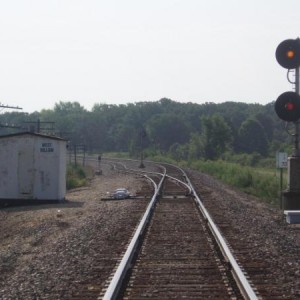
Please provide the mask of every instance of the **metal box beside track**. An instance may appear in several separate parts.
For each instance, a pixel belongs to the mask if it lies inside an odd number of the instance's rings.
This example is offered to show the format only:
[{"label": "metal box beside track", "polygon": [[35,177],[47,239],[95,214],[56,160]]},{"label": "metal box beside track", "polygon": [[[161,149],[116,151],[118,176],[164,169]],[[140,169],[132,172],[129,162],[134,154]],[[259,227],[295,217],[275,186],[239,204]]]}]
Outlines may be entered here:
[{"label": "metal box beside track", "polygon": [[66,187],[66,140],[57,137],[28,132],[23,132],[9,135],[0,136],[0,199],[15,200],[25,199],[32,200],[53,200],[57,201],[65,199]]},{"label": "metal box beside track", "polygon": [[286,216],[286,222],[290,224],[300,224],[300,211],[298,210],[285,210],[284,213]]}]

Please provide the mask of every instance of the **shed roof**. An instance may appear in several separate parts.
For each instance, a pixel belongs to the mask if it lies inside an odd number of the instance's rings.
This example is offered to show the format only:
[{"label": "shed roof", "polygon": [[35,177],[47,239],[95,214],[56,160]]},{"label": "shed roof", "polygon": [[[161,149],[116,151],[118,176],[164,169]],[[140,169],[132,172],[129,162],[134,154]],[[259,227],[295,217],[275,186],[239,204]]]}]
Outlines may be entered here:
[{"label": "shed roof", "polygon": [[66,141],[66,139],[60,138],[62,137],[47,135],[38,133],[30,132],[20,132],[18,133],[11,134],[5,135],[0,135],[0,139],[3,138],[7,138],[21,136],[27,135],[39,137],[51,139],[63,141]]}]

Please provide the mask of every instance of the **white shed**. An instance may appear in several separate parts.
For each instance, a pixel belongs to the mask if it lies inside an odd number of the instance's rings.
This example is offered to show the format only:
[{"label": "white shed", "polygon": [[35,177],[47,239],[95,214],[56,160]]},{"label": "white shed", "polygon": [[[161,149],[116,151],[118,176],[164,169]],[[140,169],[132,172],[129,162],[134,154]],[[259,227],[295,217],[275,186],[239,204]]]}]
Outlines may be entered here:
[{"label": "white shed", "polygon": [[0,199],[8,199],[55,200],[64,200],[66,191],[66,140],[57,137],[28,132],[0,136]]}]

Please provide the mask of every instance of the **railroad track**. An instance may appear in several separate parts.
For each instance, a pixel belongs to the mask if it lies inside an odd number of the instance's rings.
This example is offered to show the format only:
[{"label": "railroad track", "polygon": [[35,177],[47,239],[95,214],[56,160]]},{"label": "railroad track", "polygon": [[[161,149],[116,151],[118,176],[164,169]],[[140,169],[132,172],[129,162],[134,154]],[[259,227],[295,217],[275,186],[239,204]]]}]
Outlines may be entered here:
[{"label": "railroad track", "polygon": [[[145,161],[146,168],[140,169],[138,161],[103,159],[103,173],[99,172],[90,188],[75,190],[68,203],[62,205],[66,214],[58,219],[54,211],[53,219],[50,215],[51,211],[46,213],[47,219],[39,222],[41,214],[37,211],[37,224],[19,231],[23,242],[17,241],[6,245],[12,248],[6,253],[2,251],[1,299],[68,299],[77,300],[125,298],[130,299],[154,298],[241,299],[300,299],[299,272],[299,228],[283,224],[280,213],[261,203],[256,199],[239,192],[197,171],[186,170],[196,190],[201,196],[201,202],[180,171],[176,168],[165,164],[160,165]],[[137,196],[131,199],[108,201],[100,201],[117,187],[126,187]],[[220,237],[217,243],[209,231],[215,227],[210,221],[210,216],[226,238],[236,258],[232,261],[225,247],[218,248],[224,243]],[[89,162],[96,171],[99,164],[97,159],[91,157]],[[5,215],[12,217],[16,214],[7,211]],[[150,212],[150,217],[144,217],[146,209]],[[143,228],[139,234],[135,232],[136,227]],[[242,278],[250,276],[251,284]],[[49,231],[56,232],[47,240]],[[245,271],[243,276],[239,276],[242,267]],[[138,225],[141,219],[145,220],[144,225]],[[121,174],[130,171],[133,175]],[[202,202],[209,211],[208,216]],[[3,239],[10,234],[4,232]],[[236,260],[239,264],[239,268],[235,268]],[[25,221],[30,214],[24,214]],[[24,219],[21,212],[20,223]],[[252,284],[258,291],[252,290]],[[73,203],[77,207],[73,211]],[[218,231],[213,234],[219,236]],[[129,251],[132,245],[133,252]],[[136,237],[134,243],[132,237]]]},{"label": "railroad track", "polygon": [[[154,185],[154,193],[145,213],[124,254],[122,259],[98,299],[170,299],[176,298],[197,299],[259,299],[227,246],[226,242],[211,219],[185,174],[182,170],[174,166],[164,164],[160,166],[160,172],[151,172],[139,171]],[[137,172],[137,170],[127,169],[124,163],[114,161],[114,167],[127,172]]]}]

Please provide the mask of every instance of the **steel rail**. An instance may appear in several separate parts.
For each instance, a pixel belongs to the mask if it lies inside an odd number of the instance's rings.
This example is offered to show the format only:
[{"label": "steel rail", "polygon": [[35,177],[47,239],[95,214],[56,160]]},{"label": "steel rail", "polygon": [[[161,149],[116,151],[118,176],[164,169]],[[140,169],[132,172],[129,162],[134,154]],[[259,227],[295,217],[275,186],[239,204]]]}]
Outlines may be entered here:
[{"label": "steel rail", "polygon": [[207,221],[224,255],[228,260],[233,271],[233,275],[239,287],[244,298],[248,300],[255,300],[259,299],[251,286],[244,273],[241,269],[234,257],[221,233],[208,212],[204,206],[201,200],[197,194],[191,182],[183,170],[182,170],[188,182],[192,189],[193,194],[201,212]]},{"label": "steel rail", "polygon": [[167,175],[165,176],[169,178],[170,178],[170,179],[175,181],[179,183],[180,184],[184,185],[189,191],[189,194],[192,193],[192,189],[191,186],[188,185],[188,184],[183,181],[171,176]]},{"label": "steel rail", "polygon": [[[125,170],[120,170],[118,171],[122,171],[130,173],[143,173],[147,174],[156,175],[162,176],[164,172],[165,175],[166,173],[166,169],[164,166],[160,165],[158,166],[161,167],[163,169],[163,173],[151,171],[149,171],[138,169],[127,168],[127,167],[124,163],[117,161],[119,162],[115,162],[114,167],[114,169],[118,170],[117,169],[115,164],[120,164],[124,169]],[[166,175],[166,176],[175,180],[178,181],[184,185],[189,189],[188,185],[186,183],[168,175]],[[135,161],[137,160],[129,159],[124,159],[127,161]],[[141,175],[145,177],[147,176]],[[109,160],[108,158],[107,160]]]},{"label": "steel rail", "polygon": [[245,299],[250,300],[255,300],[259,299],[251,286],[244,273],[241,269],[228,246],[226,241],[222,235],[220,231],[212,219],[210,215],[204,206],[200,198],[197,194],[190,180],[187,175],[183,169],[177,166],[167,163],[164,164],[170,166],[175,167],[180,170],[183,174],[192,190],[195,200],[200,210],[207,222],[217,242],[220,247],[224,257],[227,259],[232,269],[232,272],[235,280],[240,289],[241,292]]},{"label": "steel rail", "polygon": [[162,174],[162,178],[157,186],[150,177],[143,175],[152,182],[155,188],[154,194],[143,216],[127,249],[119,265],[118,266],[116,271],[102,299],[107,300],[115,299],[120,288],[127,271],[131,264],[132,259],[139,242],[139,238],[142,234],[145,228],[148,223],[155,204],[157,200],[157,197],[161,187],[163,181],[165,180],[166,172]]},{"label": "steel rail", "polygon": [[[195,201],[204,217],[206,219],[211,231],[220,247],[224,257],[227,259],[231,267],[234,278],[239,287],[242,294],[245,299],[250,300],[255,300],[259,299],[251,286],[244,273],[239,266],[221,233],[208,212],[204,206],[200,198],[197,194],[190,180],[184,170],[177,166],[167,163],[163,164],[175,167],[181,171],[186,179],[187,183],[189,183],[184,185],[189,186],[192,194],[193,194]],[[128,248],[108,289],[103,299],[107,300],[110,299],[115,299],[118,288],[117,288],[121,283],[121,274],[122,272],[124,277],[128,267],[124,269],[125,262],[122,261],[125,260],[125,256],[129,256],[129,248],[133,242],[133,239]],[[177,181],[183,184],[183,181],[173,177],[166,175],[166,169],[164,175],[159,184],[159,187],[156,188],[155,194],[159,192],[160,187],[165,177],[168,177]],[[147,211],[149,214],[156,200],[156,196],[153,197],[142,220],[144,220]],[[143,230],[144,226],[141,222],[138,229]],[[137,240],[139,235],[137,231],[133,237]],[[121,270],[121,264],[124,271]],[[156,173],[154,172],[148,172],[151,173]],[[151,179],[153,183],[155,182]]]}]

